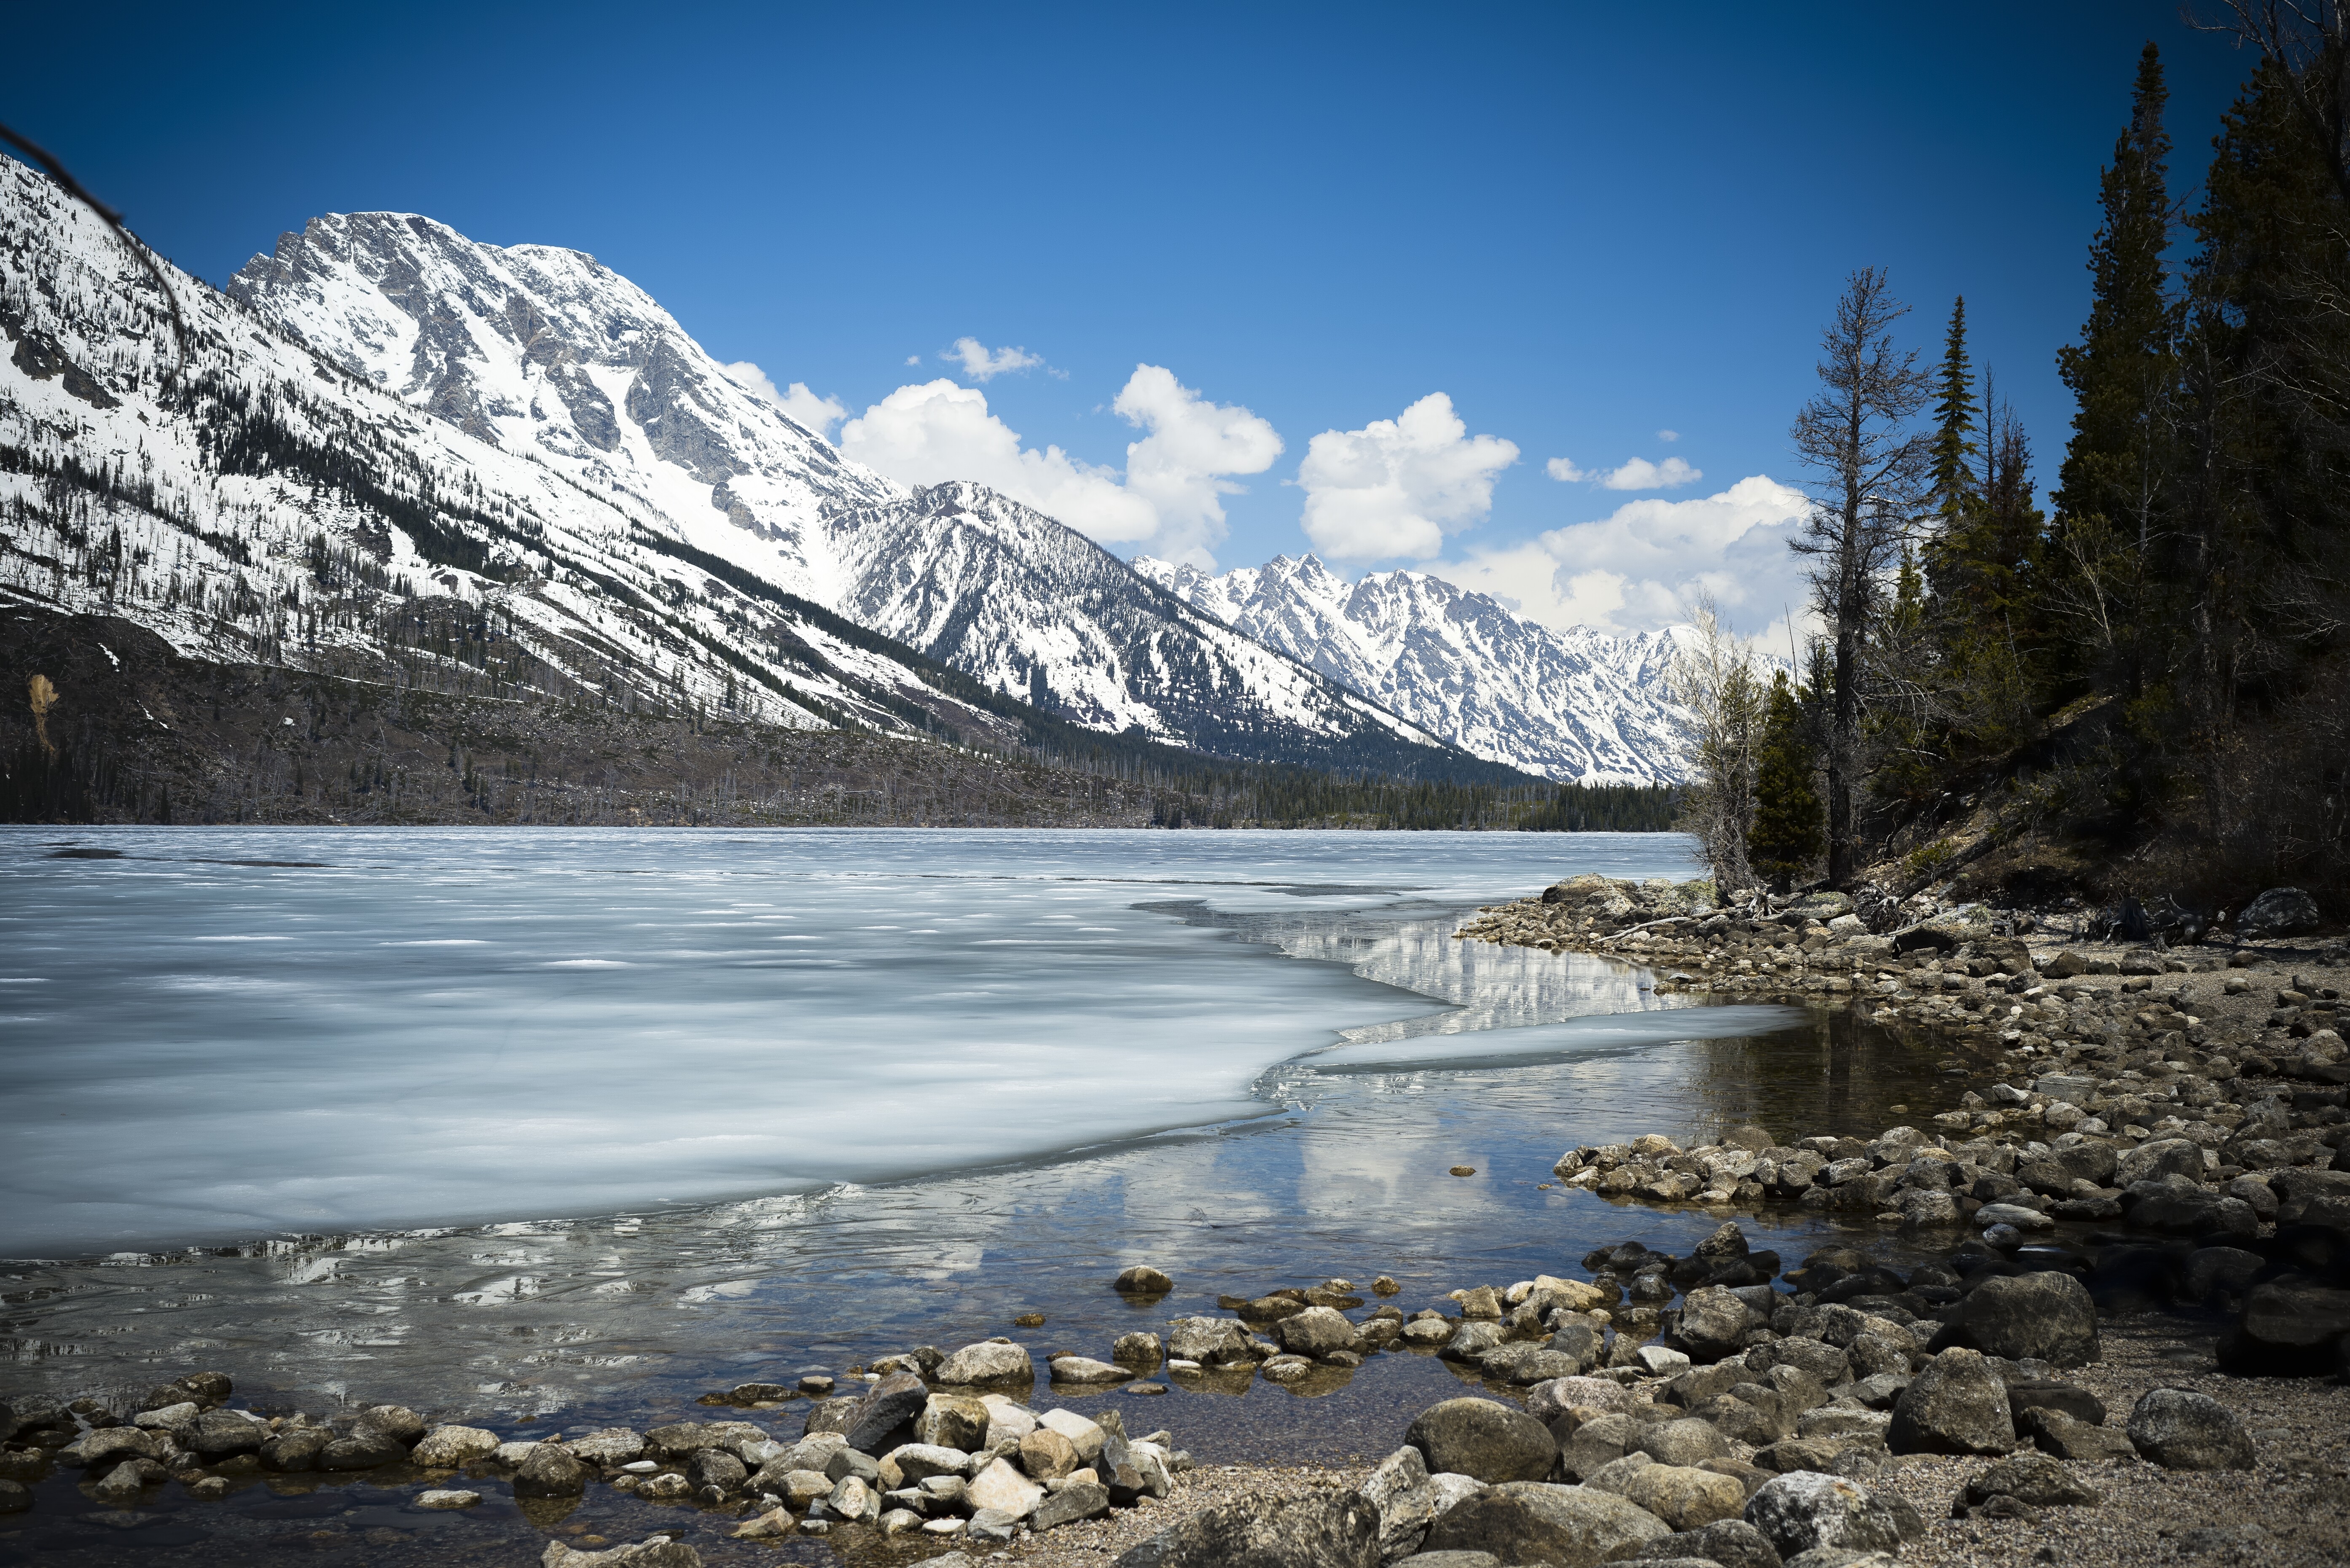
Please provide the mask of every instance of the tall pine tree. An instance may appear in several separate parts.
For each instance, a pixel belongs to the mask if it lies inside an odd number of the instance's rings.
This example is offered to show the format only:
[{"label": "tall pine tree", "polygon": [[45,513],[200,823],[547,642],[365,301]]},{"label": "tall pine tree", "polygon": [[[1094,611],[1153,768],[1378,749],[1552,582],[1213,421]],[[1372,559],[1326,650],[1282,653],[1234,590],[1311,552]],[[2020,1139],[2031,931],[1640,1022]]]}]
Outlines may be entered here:
[{"label": "tall pine tree", "polygon": [[1967,345],[1965,303],[1962,296],[1956,298],[1946,334],[1945,348],[1934,410],[1938,428],[1933,449],[1932,479],[1938,514],[1946,528],[1958,523],[1973,493],[1972,462],[1980,449],[1975,438],[1976,406],[1971,366]]},{"label": "tall pine tree", "polygon": [[2059,350],[2059,372],[2077,399],[2072,438],[2059,474],[2049,611],[2073,619],[2082,663],[2112,666],[2120,684],[2136,693],[2159,678],[2143,645],[2171,458],[2168,441],[2180,313],[2168,287],[2163,261],[2173,234],[2167,165],[2172,144],[2163,123],[2168,94],[2158,48],[2150,40],[2141,52],[2129,122],[2100,182],[2102,223],[2092,246],[2093,301],[2079,342]]},{"label": "tall pine tree", "polygon": [[1747,845],[1752,867],[1783,893],[1795,881],[1810,879],[1825,849],[1825,814],[1814,781],[1819,761],[1812,740],[1813,722],[1801,707],[1783,670],[1773,675],[1757,759],[1755,791],[1756,809]]}]

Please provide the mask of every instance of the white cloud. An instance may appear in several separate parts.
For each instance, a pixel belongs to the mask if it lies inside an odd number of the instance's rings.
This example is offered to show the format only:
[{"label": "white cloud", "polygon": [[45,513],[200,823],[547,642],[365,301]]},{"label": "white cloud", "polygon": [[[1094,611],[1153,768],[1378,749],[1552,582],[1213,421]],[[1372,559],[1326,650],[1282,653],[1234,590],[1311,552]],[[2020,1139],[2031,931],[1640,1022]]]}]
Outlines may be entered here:
[{"label": "white cloud", "polygon": [[1786,547],[1791,528],[1808,510],[1803,493],[1758,474],[1711,496],[1674,501],[1653,497],[1626,502],[1607,518],[1555,529],[1520,544],[1471,551],[1464,560],[1430,565],[1432,574],[1503,600],[1527,618],[1561,629],[1581,625],[1617,633],[1655,629],[1684,621],[1698,593],[1710,590],[1732,626],[1742,632],[1778,635],[1793,611],[1799,631],[1810,624],[1801,564]]},{"label": "white cloud", "polygon": [[1546,472],[1552,479],[1565,483],[1575,483],[1595,477],[1590,472],[1578,468],[1571,460],[1565,458],[1551,458],[1546,462]]},{"label": "white cloud", "polygon": [[723,372],[738,386],[756,398],[774,405],[810,430],[829,439],[832,426],[846,418],[848,410],[836,397],[817,397],[804,382],[795,382],[780,392],[767,375],[754,362],[743,361],[723,365]]},{"label": "white cloud", "polygon": [[1655,439],[1669,443],[1679,441],[1679,432],[1669,429],[1657,431]]},{"label": "white cloud", "polygon": [[1007,347],[991,351],[975,337],[967,336],[957,339],[942,358],[960,361],[966,379],[983,383],[1000,375],[1044,366],[1044,358],[1016,347]]},{"label": "white cloud", "polygon": [[1126,488],[1150,504],[1159,518],[1151,552],[1174,562],[1214,569],[1211,548],[1224,536],[1225,514],[1218,496],[1242,491],[1222,476],[1263,472],[1285,448],[1273,426],[1243,406],[1217,406],[1180,384],[1170,370],[1140,363],[1111,405],[1116,413],[1149,433],[1127,448]]},{"label": "white cloud", "polygon": [[1214,405],[1160,367],[1139,365],[1110,407],[1146,435],[1128,446],[1126,471],[1086,463],[1057,448],[1025,449],[1019,435],[989,410],[984,393],[944,379],[900,388],[842,428],[839,445],[846,454],[904,483],[927,485],[955,478],[987,484],[1104,543],[1139,543],[1164,558],[1214,569],[1211,547],[1222,537],[1225,516],[1219,496],[1238,491],[1224,476],[1263,472],[1284,449],[1274,427],[1243,407]]},{"label": "white cloud", "polygon": [[1700,480],[1703,472],[1679,457],[1669,457],[1660,465],[1641,458],[1633,458],[1618,468],[1598,477],[1602,487],[1621,492],[1675,488]]},{"label": "white cloud", "polygon": [[1084,463],[1053,445],[1041,452],[1022,447],[1019,435],[989,411],[984,393],[944,379],[899,388],[843,427],[838,444],[845,454],[906,483],[926,485],[959,479],[983,483],[1017,499],[1102,542],[1132,542],[1152,537],[1159,517],[1150,503],[1124,490],[1116,470]]},{"label": "white cloud", "polygon": [[1307,491],[1303,526],[1318,549],[1339,559],[1373,560],[1399,556],[1424,559],[1440,553],[1448,525],[1457,531],[1490,511],[1493,478],[1519,456],[1514,443],[1488,434],[1471,438],[1446,394],[1438,391],[1417,401],[1395,421],[1374,421],[1358,431],[1325,431],[1312,439],[1296,482]]},{"label": "white cloud", "polygon": [[921,361],[921,356],[915,354],[909,356],[903,363],[908,367],[919,366]]}]

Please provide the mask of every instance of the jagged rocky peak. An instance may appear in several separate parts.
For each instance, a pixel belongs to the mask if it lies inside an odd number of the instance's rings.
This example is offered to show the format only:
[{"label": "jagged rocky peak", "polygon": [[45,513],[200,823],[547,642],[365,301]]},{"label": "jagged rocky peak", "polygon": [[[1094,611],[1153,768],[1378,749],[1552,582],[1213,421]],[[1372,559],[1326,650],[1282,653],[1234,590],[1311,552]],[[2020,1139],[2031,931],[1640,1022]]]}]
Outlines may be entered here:
[{"label": "jagged rocky peak", "polygon": [[1678,782],[1689,716],[1669,698],[1666,680],[1676,643],[1670,630],[1619,638],[1577,627],[1560,632],[1518,617],[1495,599],[1424,572],[1375,572],[1351,583],[1309,555],[1214,576],[1145,556],[1133,562],[1137,571],[1201,610],[1323,672],[1472,753],[1555,778],[1592,782]]},{"label": "jagged rocky peak", "polygon": [[[548,245],[489,246],[416,214],[374,213],[325,215],[280,238],[273,254],[256,256],[229,282],[230,296],[354,374],[484,441],[536,456],[597,489],[629,495],[684,524],[696,544],[743,562],[795,592],[824,599],[825,563],[809,558],[803,537],[826,507],[894,500],[903,488],[840,455],[826,440],[729,379],[715,359],[644,291],[583,252]],[[763,540],[765,549],[744,550],[714,524]]]}]

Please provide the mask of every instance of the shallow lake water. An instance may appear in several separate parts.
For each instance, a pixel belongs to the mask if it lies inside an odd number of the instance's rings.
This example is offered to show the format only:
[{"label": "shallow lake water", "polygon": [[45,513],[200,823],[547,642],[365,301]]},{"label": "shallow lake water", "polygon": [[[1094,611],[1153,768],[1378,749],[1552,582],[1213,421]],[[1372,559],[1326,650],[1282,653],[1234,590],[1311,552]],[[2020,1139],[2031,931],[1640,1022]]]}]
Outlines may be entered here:
[{"label": "shallow lake water", "polygon": [[[0,1185],[0,1252],[54,1259],[1,1265],[0,1391],[120,1392],[200,1366],[229,1371],[256,1407],[313,1410],[385,1399],[518,1433],[694,1417],[697,1394],[1007,1333],[1035,1349],[1105,1355],[1113,1335],[1281,1285],[1393,1274],[1409,1312],[1460,1286],[1572,1270],[1592,1246],[1628,1237],[1681,1249],[1721,1221],[1544,1188],[1563,1148],[1659,1130],[1687,1137],[1750,1119],[1781,1130],[1875,1130],[1890,1105],[1931,1094],[1935,1069],[1852,1019],[1776,1007],[1679,1007],[1634,966],[1451,940],[1463,912],[1579,871],[1687,877],[1688,840],[1641,835],[348,832],[151,830],[0,833],[9,1148]],[[1388,1452],[1413,1410],[1461,1386],[1434,1357],[1389,1354],[1292,1392],[1263,1383],[1114,1395],[1133,1431],[1167,1426],[1204,1461],[1338,1460]],[[401,1486],[275,1482],[205,1510],[162,1497],[143,1525],[105,1524],[62,1477],[43,1484],[43,1527],[0,1537],[0,1555],[179,1550],[202,1552],[276,1541],[266,1511],[299,1504],[348,1533],[374,1508],[411,1532],[458,1529],[402,1510]],[[587,1507],[615,1532],[677,1527],[711,1552],[728,1521],[596,1493]],[[1172,1296],[1140,1309],[1107,1289],[1135,1261],[1175,1275]],[[506,1502],[462,1527],[511,1546],[542,1529]],[[1742,1221],[1794,1258],[1821,1240],[1817,1220]],[[805,1407],[758,1415],[796,1436]]]}]

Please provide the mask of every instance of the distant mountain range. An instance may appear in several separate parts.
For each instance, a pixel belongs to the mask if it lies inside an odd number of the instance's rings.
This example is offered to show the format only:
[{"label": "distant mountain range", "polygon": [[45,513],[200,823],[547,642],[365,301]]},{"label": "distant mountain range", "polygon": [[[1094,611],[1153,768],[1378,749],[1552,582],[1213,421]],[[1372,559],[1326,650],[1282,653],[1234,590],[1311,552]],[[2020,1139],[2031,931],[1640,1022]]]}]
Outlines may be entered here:
[{"label": "distant mountain range", "polygon": [[[223,293],[167,268],[187,329],[182,348],[160,290],[119,238],[41,176],[0,158],[0,586],[16,602],[130,618],[193,657],[326,669],[356,659],[479,668],[491,643],[507,649],[515,695],[704,706],[801,728],[847,722],[917,736],[1018,739],[1025,713],[1222,757],[1461,779],[1671,778],[1675,719],[1655,681],[1669,641],[1551,633],[1430,576],[1390,572],[1348,586],[1311,560],[1211,578],[1148,560],[1131,567],[1055,520],[976,483],[909,488],[845,458],[823,438],[741,387],[644,292],[578,251],[480,244],[428,218],[384,213],[320,216],[249,263]],[[422,607],[473,628],[456,639],[414,632]]]},{"label": "distant mountain range", "polygon": [[1458,746],[1543,776],[1586,782],[1672,783],[1682,778],[1679,750],[1689,718],[1667,691],[1666,676],[1677,645],[1671,631],[1617,638],[1578,628],[1562,633],[1519,618],[1495,600],[1422,572],[1383,571],[1349,584],[1311,556],[1212,576],[1144,556],[1134,569],[1218,619],[1391,709]]}]

